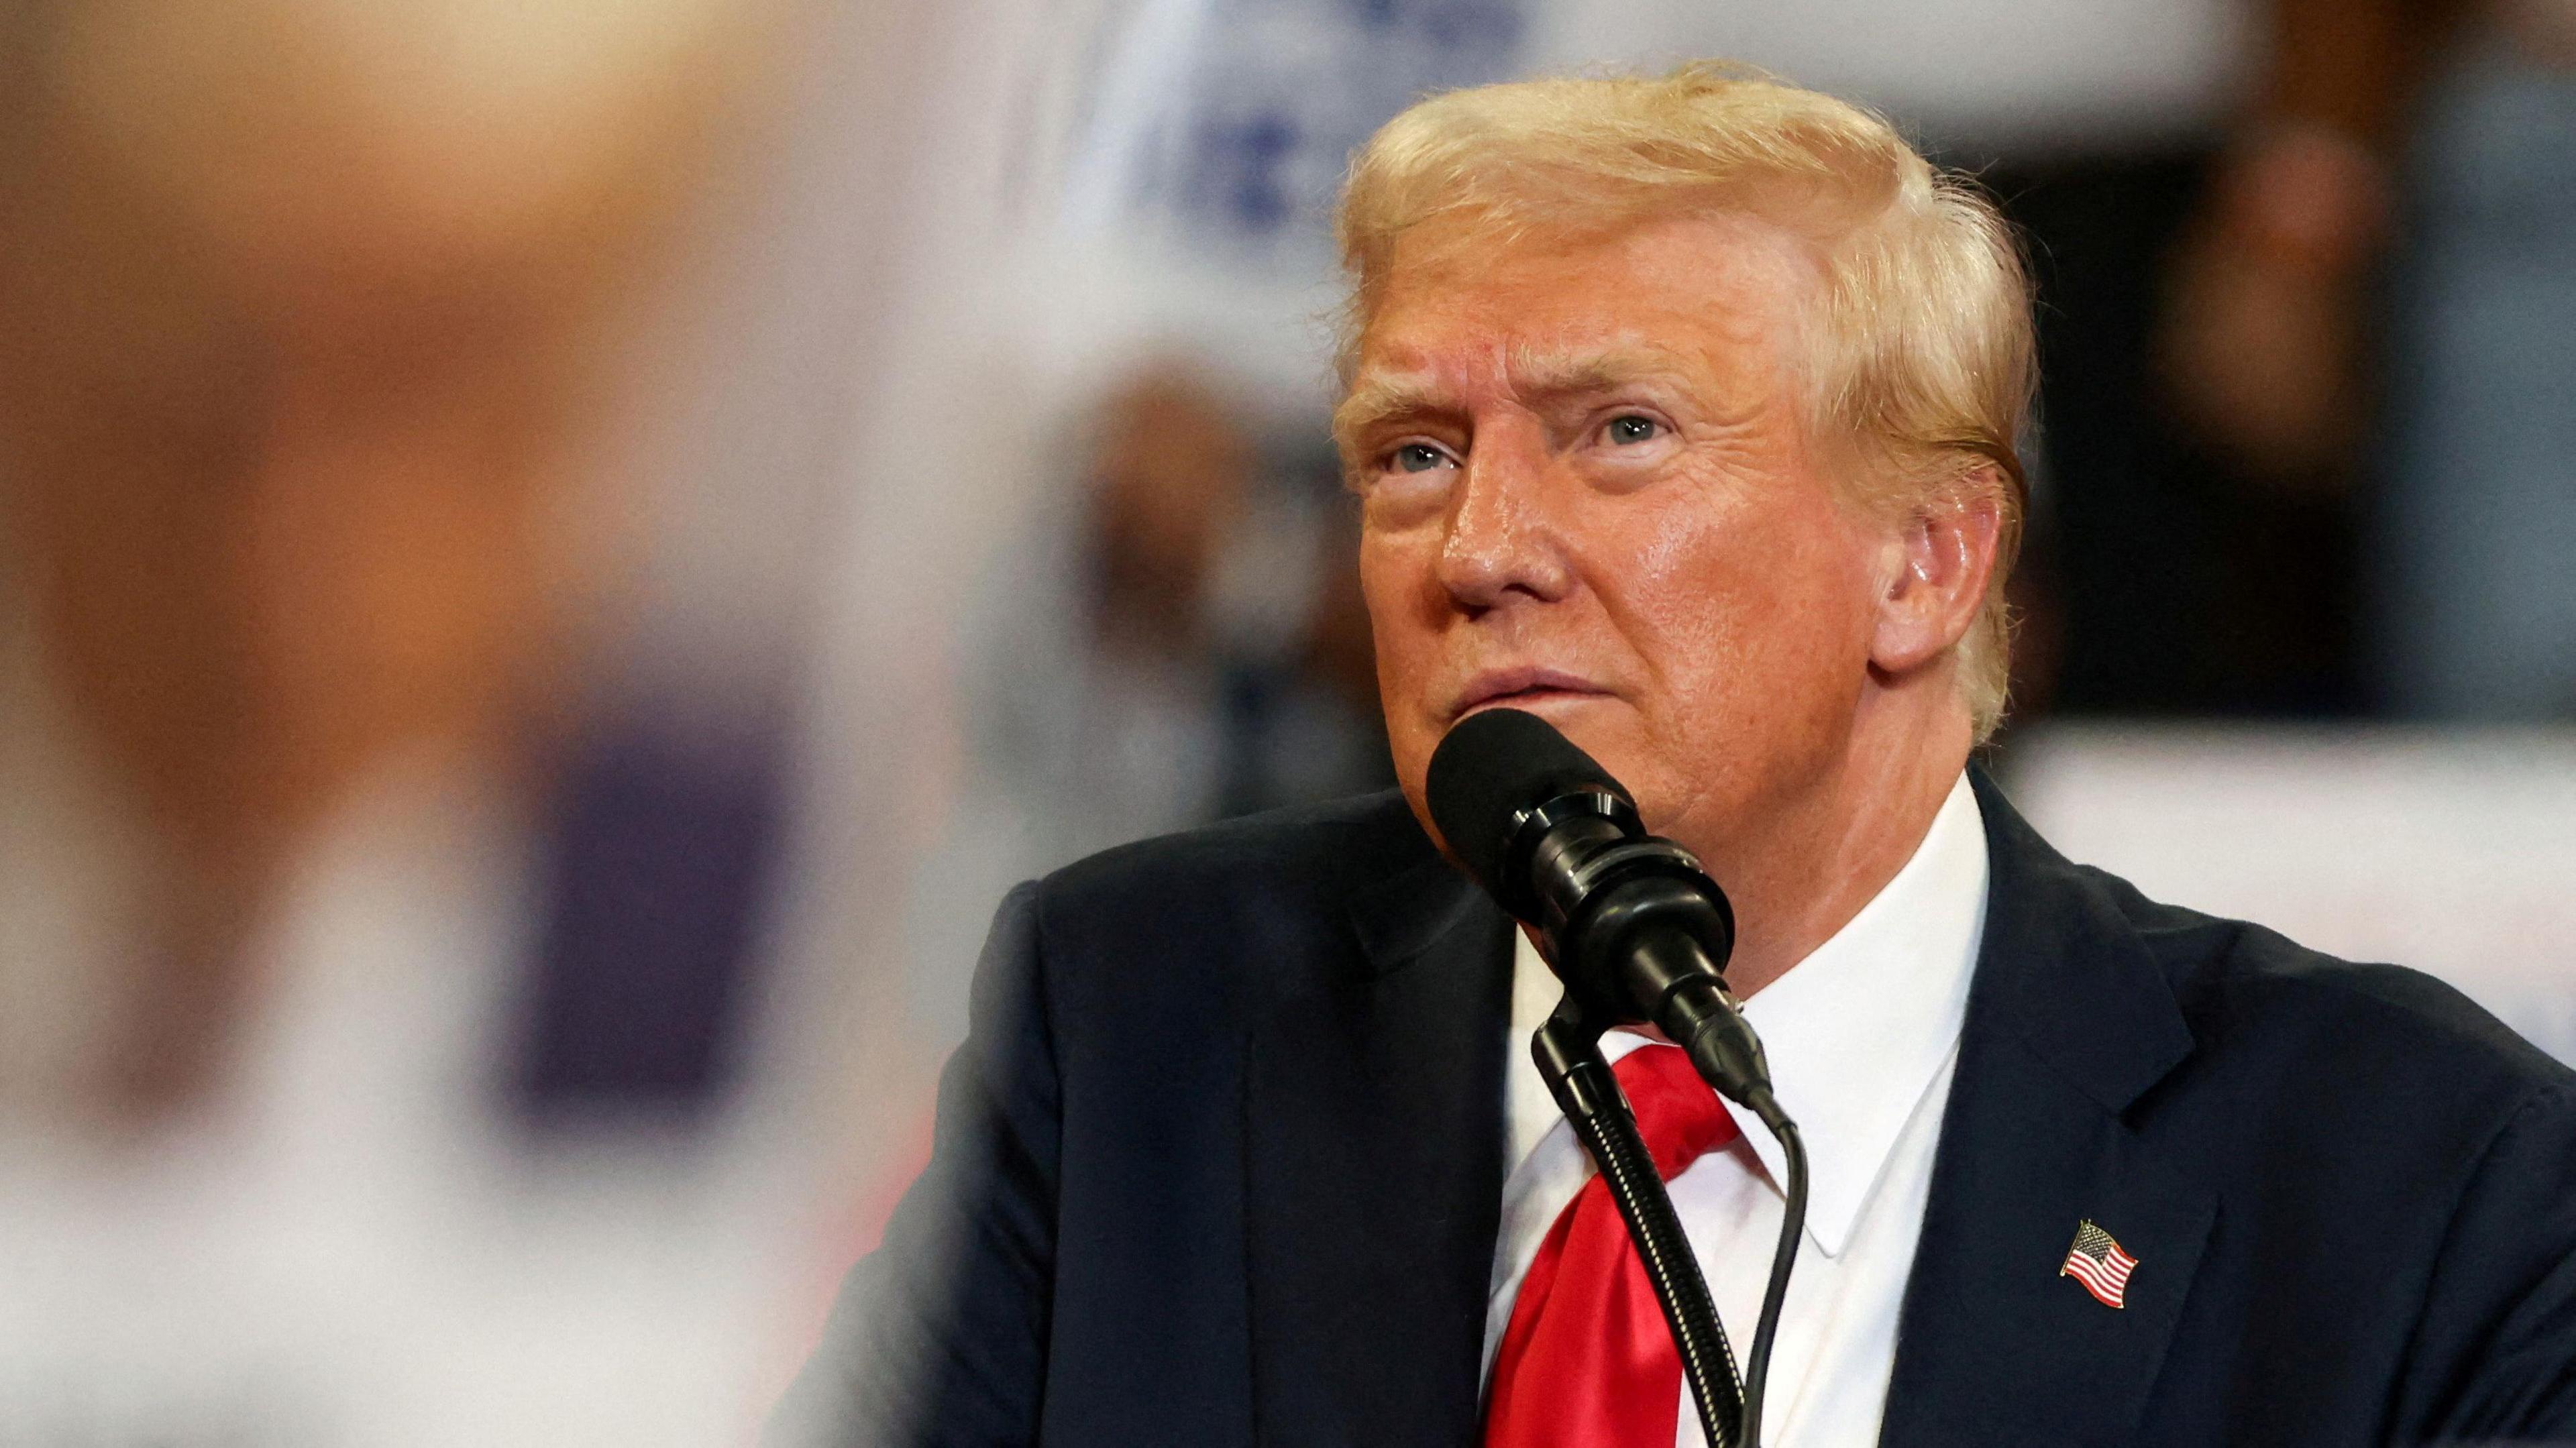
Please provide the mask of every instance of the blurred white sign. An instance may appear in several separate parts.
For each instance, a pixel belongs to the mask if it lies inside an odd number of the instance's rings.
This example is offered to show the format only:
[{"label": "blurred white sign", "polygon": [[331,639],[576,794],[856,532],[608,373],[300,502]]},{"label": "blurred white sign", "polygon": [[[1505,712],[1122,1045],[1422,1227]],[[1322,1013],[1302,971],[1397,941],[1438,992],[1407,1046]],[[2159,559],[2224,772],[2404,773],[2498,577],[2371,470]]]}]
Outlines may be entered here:
[{"label": "blurred white sign", "polygon": [[2125,876],[2151,897],[2218,915],[2253,920],[2336,957],[2410,965],[2448,981],[2558,1058],[2576,1063],[2576,733],[2061,726],[2017,743],[2006,768],[2007,791],[2037,829],[2070,858]]}]

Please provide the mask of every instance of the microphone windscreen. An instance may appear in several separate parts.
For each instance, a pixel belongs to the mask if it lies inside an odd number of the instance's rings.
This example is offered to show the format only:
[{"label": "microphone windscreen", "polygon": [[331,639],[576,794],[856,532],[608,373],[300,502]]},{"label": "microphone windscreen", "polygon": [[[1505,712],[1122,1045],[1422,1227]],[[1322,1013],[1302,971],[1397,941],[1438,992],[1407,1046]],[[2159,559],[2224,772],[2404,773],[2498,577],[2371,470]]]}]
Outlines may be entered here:
[{"label": "microphone windscreen", "polygon": [[1426,782],[1427,803],[1434,822],[1449,848],[1481,886],[1495,893],[1514,817],[1521,811],[1568,794],[1599,790],[1633,802],[1627,791],[1599,764],[1546,721],[1526,711],[1498,708],[1472,714],[1449,731],[1431,757]]}]

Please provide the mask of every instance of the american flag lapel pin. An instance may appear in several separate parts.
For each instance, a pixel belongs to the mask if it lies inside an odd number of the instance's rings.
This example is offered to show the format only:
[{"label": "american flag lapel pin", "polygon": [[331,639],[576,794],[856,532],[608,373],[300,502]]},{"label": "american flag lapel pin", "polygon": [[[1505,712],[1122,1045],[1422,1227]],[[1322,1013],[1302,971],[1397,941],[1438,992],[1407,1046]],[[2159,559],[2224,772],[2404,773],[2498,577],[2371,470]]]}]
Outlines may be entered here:
[{"label": "american flag lapel pin", "polygon": [[2075,1278],[2095,1299],[2112,1308],[2124,1308],[2125,1285],[2139,1260],[2127,1253],[2109,1233],[2089,1219],[2080,1221],[2074,1241],[2061,1267],[2060,1276]]}]

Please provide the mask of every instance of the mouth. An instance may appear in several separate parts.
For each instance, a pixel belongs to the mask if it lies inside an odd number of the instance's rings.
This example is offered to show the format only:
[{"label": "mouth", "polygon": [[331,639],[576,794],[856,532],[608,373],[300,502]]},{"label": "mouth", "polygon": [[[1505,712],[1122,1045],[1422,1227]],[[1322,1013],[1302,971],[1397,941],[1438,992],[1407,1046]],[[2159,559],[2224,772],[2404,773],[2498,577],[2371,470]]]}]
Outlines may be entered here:
[{"label": "mouth", "polygon": [[1578,676],[1547,668],[1524,666],[1486,671],[1474,676],[1459,696],[1450,716],[1452,724],[1477,710],[1491,707],[1528,708],[1558,701],[1606,697],[1609,691]]}]

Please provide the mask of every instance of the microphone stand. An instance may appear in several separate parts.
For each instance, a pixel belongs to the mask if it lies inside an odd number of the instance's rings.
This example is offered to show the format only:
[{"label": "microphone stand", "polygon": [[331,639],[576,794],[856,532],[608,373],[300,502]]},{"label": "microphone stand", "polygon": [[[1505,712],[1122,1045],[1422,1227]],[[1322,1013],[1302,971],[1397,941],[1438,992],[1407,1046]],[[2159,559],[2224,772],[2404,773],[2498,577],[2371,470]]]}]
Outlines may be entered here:
[{"label": "microphone stand", "polygon": [[[1569,995],[1532,1037],[1532,1055],[1544,1081],[1604,1180],[1648,1274],[1677,1350],[1705,1437],[1712,1448],[1759,1448],[1762,1406],[1772,1346],[1807,1211],[1809,1172],[1803,1140],[1795,1125],[1765,1093],[1759,1116],[1783,1149],[1786,1165],[1785,1208],[1746,1373],[1742,1378],[1701,1272],[1626,1098],[1597,1044],[1607,1025],[1588,1020]],[[1686,1052],[1713,1091],[1725,1092],[1696,1052]]]}]

